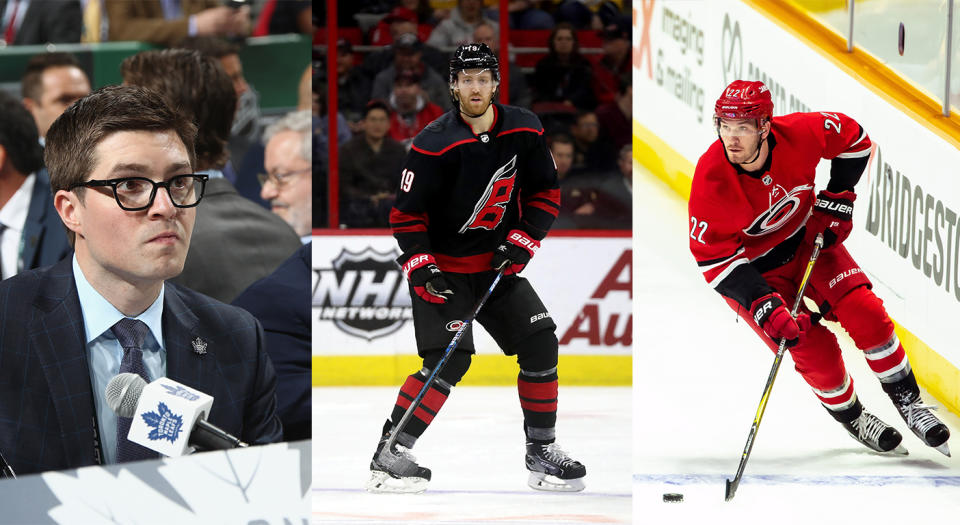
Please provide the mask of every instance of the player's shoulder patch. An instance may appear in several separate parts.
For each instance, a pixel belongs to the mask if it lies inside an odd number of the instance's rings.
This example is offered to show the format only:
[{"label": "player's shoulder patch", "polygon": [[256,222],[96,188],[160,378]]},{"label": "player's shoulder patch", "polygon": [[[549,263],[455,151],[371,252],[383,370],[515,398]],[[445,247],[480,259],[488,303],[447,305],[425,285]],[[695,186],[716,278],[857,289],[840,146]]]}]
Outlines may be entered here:
[{"label": "player's shoulder patch", "polygon": [[539,134],[543,134],[543,126],[536,114],[531,111],[524,108],[513,106],[498,106],[502,111],[503,124],[500,133],[501,134],[526,131]]},{"label": "player's shoulder patch", "polygon": [[453,147],[470,140],[476,140],[470,131],[463,126],[458,125],[457,114],[453,111],[447,111],[429,124],[413,139],[412,150],[431,155],[441,155]]}]

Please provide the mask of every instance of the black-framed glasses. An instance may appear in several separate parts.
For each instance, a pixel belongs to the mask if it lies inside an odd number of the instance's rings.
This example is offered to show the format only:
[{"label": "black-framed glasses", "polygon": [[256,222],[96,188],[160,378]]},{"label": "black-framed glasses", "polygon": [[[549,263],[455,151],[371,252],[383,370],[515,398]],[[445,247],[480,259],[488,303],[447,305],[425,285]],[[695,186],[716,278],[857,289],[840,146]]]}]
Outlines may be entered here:
[{"label": "black-framed glasses", "polygon": [[159,186],[165,188],[174,206],[180,208],[187,208],[196,206],[201,201],[204,191],[206,182],[210,176],[203,174],[186,174],[175,176],[165,182],[157,182],[144,177],[128,177],[106,180],[92,180],[76,183],[69,187],[69,191],[79,187],[108,187],[112,188],[115,199],[121,209],[128,211],[138,211],[146,209],[152,206]]}]

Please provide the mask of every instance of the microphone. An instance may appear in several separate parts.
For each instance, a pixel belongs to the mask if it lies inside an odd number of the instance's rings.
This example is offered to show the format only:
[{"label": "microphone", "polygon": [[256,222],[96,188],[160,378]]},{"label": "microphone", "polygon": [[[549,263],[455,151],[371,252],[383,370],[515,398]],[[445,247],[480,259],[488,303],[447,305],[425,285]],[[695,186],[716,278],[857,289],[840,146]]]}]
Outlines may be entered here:
[{"label": "microphone", "polygon": [[14,478],[15,480],[16,476],[12,468],[0,452],[0,478]]},{"label": "microphone", "polygon": [[200,450],[219,450],[245,447],[249,446],[236,437],[206,421],[206,416],[212,406],[213,398],[163,376],[148,384],[138,374],[124,373],[116,376],[109,382],[105,390],[106,403],[118,416],[133,418],[128,439],[167,456],[180,456],[191,452],[190,447]]}]

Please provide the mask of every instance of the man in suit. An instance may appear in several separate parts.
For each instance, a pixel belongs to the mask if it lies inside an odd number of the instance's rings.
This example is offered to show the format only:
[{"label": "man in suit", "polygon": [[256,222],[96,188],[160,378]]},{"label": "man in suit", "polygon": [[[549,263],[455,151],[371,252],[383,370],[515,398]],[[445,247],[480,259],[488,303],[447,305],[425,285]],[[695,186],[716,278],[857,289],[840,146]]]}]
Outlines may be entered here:
[{"label": "man in suit", "polygon": [[75,43],[80,41],[82,26],[82,14],[79,0],[0,0],[0,40],[8,45],[33,45],[51,43]]},{"label": "man in suit", "polygon": [[154,93],[133,86],[112,86],[100,89],[69,108],[49,129],[45,159],[51,174],[54,204],[76,252],[73,257],[48,268],[24,272],[0,284],[0,450],[19,474],[148,458],[154,453],[127,440],[123,429],[130,419],[118,418],[106,405],[104,387],[115,374],[130,371],[150,380],[165,376],[215,397],[209,421],[251,445],[278,441],[283,433],[276,412],[276,375],[264,349],[262,327],[249,313],[164,281],[180,273],[190,244],[196,208],[202,198],[204,176],[193,174],[195,126]]},{"label": "man in suit", "polygon": [[225,6],[221,0],[169,0],[165,2],[158,0],[105,0],[105,8],[109,21],[109,39],[113,41],[124,40],[143,41],[165,46],[171,46],[187,36],[246,36],[250,31],[250,10],[248,6],[237,8]]},{"label": "man in suit", "polygon": [[283,220],[238,194],[235,188],[221,173],[228,158],[227,143],[236,104],[236,95],[232,82],[216,59],[189,50],[170,49],[143,52],[128,58],[121,64],[121,72],[125,83],[151,89],[164,96],[171,105],[197,124],[199,129],[196,147],[197,170],[209,176],[204,205],[198,212],[194,236],[195,242],[187,258],[184,271],[174,282],[228,303],[255,281],[271,273],[299,247],[298,235]]},{"label": "man in suit", "polygon": [[38,141],[38,133],[31,116],[18,100],[4,92],[0,92],[0,278],[8,278],[23,270],[52,264],[69,255],[70,249],[64,229],[54,209],[48,178],[42,167],[43,151]]},{"label": "man in suit", "polygon": [[273,273],[250,286],[233,303],[254,315],[263,326],[269,355],[278,375],[277,399],[279,416],[283,425],[284,442],[311,438],[312,405],[311,400],[311,366],[312,348],[310,311],[311,255],[312,243],[307,243],[298,250]]},{"label": "man in suit", "polygon": [[29,61],[21,80],[21,92],[24,105],[33,117],[42,143],[49,127],[63,112],[71,104],[90,93],[91,86],[88,78],[74,55],[63,52],[52,52],[34,55]]},{"label": "man in suit", "polygon": [[291,226],[304,244],[311,241],[312,210],[312,152],[311,113],[307,110],[299,110],[287,114],[281,119],[267,127],[264,133],[265,148],[264,161],[265,174],[260,176],[261,188],[261,198],[269,202],[272,212]]}]

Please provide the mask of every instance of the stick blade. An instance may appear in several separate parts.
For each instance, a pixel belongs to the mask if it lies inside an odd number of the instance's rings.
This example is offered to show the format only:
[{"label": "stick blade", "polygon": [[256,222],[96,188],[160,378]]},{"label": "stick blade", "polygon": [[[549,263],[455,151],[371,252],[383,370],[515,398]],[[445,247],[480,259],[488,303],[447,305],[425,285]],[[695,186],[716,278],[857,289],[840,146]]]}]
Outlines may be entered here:
[{"label": "stick blade", "polygon": [[737,484],[730,481],[731,480],[726,480],[725,491],[725,501],[731,501],[735,495],[737,487]]}]

